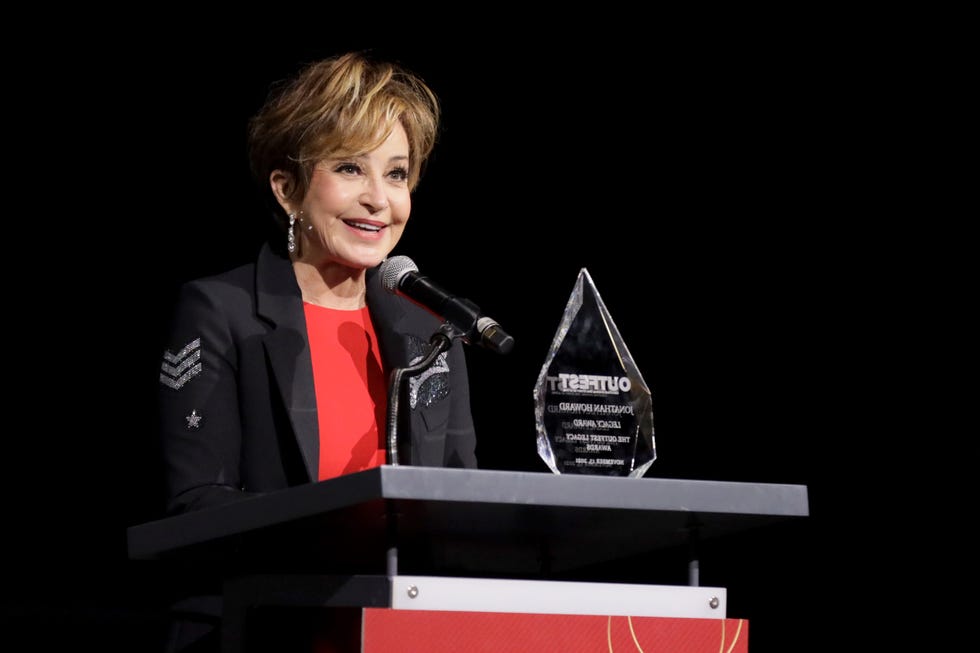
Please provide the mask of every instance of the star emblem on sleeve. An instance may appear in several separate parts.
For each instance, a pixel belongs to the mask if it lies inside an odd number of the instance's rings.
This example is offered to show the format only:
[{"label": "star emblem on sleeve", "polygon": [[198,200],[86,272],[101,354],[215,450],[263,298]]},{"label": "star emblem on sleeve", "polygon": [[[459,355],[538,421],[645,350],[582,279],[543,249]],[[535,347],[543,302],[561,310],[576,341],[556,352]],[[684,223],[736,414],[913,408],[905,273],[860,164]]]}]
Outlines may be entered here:
[{"label": "star emblem on sleeve", "polygon": [[200,423],[202,419],[201,415],[197,413],[196,409],[192,409],[191,413],[185,417],[187,424],[187,429],[197,429],[200,427]]}]

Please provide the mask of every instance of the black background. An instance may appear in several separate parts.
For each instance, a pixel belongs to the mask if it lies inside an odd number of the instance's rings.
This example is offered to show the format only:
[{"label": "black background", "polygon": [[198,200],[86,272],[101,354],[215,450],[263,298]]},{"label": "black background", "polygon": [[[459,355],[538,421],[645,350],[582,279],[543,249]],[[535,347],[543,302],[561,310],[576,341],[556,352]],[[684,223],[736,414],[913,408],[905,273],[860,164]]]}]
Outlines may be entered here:
[{"label": "black background", "polygon": [[[753,651],[819,650],[836,636],[827,619],[845,609],[846,595],[828,609],[827,592],[839,592],[853,561],[878,547],[876,538],[850,520],[869,442],[881,436],[870,398],[879,343],[867,317],[881,297],[882,275],[868,256],[863,175],[879,141],[877,87],[886,62],[848,39],[790,21],[779,30],[701,22],[638,23],[627,16],[568,29],[501,20],[443,14],[448,26],[424,34],[392,26],[383,12],[331,21],[292,13],[256,18],[264,33],[168,16],[132,22],[126,29],[80,29],[41,56],[24,50],[8,78],[9,141],[23,146],[9,198],[13,219],[7,265],[12,297],[28,320],[10,342],[21,371],[7,402],[13,452],[7,459],[10,589],[4,595],[3,613],[41,650],[55,642],[92,643],[96,650],[154,650],[166,580],[151,564],[126,560],[125,528],[160,515],[153,411],[164,324],[178,283],[246,261],[254,254],[266,220],[247,172],[244,122],[260,105],[270,84],[307,61],[356,48],[399,60],[426,78],[444,102],[444,131],[414,200],[412,220],[396,252],[412,257],[422,272],[476,303],[516,338],[516,348],[508,357],[468,348],[481,465],[485,468],[546,471],[535,451],[532,389],[579,271],[587,268],[653,395],[658,457],[647,476],[807,485],[812,516],[793,525],[727,542],[701,561],[701,584],[729,588],[729,616],[749,618]],[[644,582],[643,561],[629,561]]]}]

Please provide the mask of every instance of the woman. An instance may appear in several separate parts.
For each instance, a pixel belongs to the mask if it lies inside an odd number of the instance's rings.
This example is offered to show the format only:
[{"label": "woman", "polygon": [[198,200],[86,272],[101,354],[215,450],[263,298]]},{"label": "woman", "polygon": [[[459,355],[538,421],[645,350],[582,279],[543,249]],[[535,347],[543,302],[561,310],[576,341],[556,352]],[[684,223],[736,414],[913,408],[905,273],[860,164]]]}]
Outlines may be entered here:
[{"label": "woman", "polygon": [[[181,290],[160,377],[160,417],[166,466],[168,511],[174,513],[219,504],[252,494],[318,481],[385,463],[387,373],[417,360],[440,323],[434,315],[383,289],[377,269],[401,239],[411,211],[411,196],[436,139],[439,116],[438,100],[423,81],[401,68],[354,53],[314,63],[274,93],[250,122],[249,139],[251,170],[267,191],[282,234],[263,246],[256,261],[215,277],[193,281]],[[405,423],[411,449],[403,463],[426,466],[476,467],[475,440],[462,345],[456,341],[438,369],[446,370],[425,378]]]},{"label": "woman", "polygon": [[[309,64],[293,79],[277,87],[248,125],[251,170],[266,193],[281,231],[261,248],[255,261],[224,273],[187,283],[180,291],[160,373],[159,402],[168,513],[175,514],[363,470],[386,463],[387,376],[391,370],[412,364],[429,351],[429,342],[442,321],[410,301],[384,289],[377,269],[401,239],[411,212],[411,196],[436,139],[441,111],[436,97],[422,80],[397,65],[353,53]],[[475,440],[463,346],[457,339],[400,403],[400,463],[421,466],[476,467]],[[186,642],[198,635],[186,629],[175,638]]]}]

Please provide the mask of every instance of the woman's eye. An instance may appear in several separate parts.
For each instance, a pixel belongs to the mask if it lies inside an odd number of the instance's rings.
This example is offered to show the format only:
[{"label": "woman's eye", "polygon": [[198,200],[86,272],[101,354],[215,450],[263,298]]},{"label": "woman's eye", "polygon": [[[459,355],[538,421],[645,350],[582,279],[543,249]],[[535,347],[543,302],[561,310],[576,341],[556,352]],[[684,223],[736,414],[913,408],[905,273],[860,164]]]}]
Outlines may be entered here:
[{"label": "woman's eye", "polygon": [[340,173],[347,174],[358,174],[360,171],[360,167],[353,163],[342,163],[335,167],[335,171]]},{"label": "woman's eye", "polygon": [[407,181],[408,177],[408,173],[407,169],[403,168],[397,168],[390,171],[389,174],[390,177],[398,181]]}]

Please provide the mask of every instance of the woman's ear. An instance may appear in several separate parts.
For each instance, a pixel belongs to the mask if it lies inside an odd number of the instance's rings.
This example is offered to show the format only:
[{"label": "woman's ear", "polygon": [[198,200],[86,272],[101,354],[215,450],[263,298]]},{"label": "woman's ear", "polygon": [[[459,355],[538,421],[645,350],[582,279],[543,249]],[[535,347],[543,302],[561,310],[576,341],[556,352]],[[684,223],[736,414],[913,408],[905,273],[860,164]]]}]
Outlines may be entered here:
[{"label": "woman's ear", "polygon": [[279,204],[288,213],[292,210],[290,207],[290,196],[294,189],[292,177],[289,173],[276,169],[271,172],[269,178],[271,189]]}]

